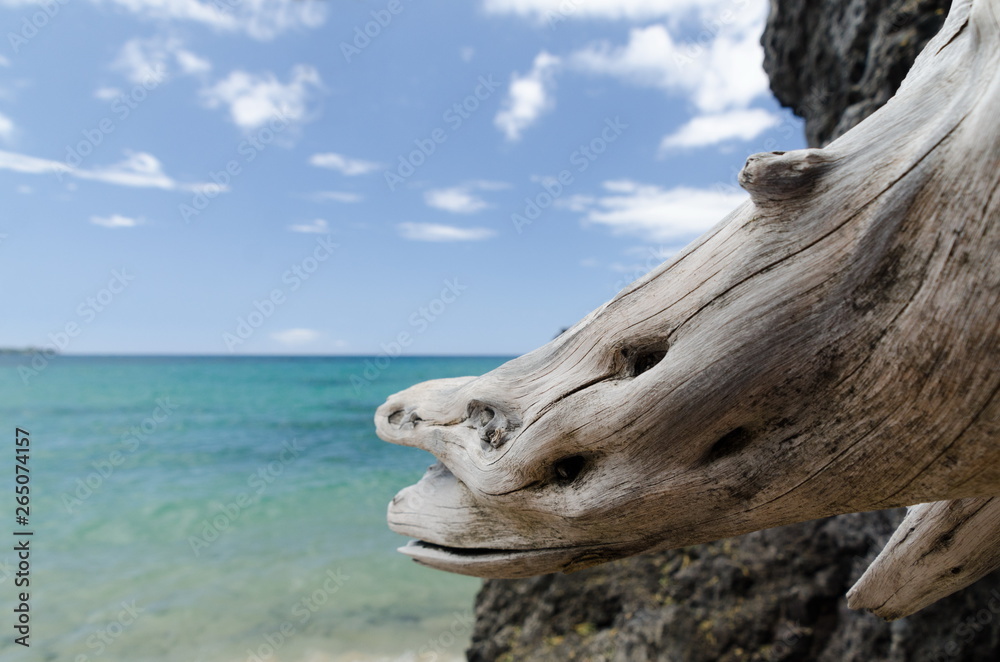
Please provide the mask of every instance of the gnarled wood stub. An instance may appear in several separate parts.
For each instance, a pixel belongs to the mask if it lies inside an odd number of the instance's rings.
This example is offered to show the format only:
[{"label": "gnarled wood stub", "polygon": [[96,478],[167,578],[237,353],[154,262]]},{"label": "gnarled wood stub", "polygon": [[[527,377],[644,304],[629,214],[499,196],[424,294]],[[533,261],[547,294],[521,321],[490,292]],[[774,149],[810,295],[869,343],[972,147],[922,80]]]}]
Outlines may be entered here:
[{"label": "gnarled wood stub", "polygon": [[583,567],[647,550],[677,547],[834,514],[1000,494],[1000,267],[1000,119],[1000,0],[956,1],[944,28],[921,55],[899,92],[882,110],[825,148],[750,156],[739,179],[752,198],[680,255],[629,287],[554,341],[481,377],[429,381],[390,397],[375,415],[378,434],[386,441],[425,448],[441,460],[418,484],[397,494],[388,510],[390,528],[418,539],[402,551],[435,568],[485,577],[515,577]]}]

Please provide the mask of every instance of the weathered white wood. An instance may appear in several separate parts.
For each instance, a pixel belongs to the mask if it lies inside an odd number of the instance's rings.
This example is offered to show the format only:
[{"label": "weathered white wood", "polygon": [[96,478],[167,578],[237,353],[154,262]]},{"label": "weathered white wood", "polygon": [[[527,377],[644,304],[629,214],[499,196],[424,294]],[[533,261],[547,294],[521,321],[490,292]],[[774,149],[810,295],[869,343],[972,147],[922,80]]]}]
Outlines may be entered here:
[{"label": "weathered white wood", "polygon": [[428,449],[442,461],[421,482],[398,493],[388,510],[390,528],[419,540],[402,551],[435,568],[487,577],[512,577],[575,569],[642,551],[683,546],[834,514],[1000,494],[1000,176],[1000,0],[956,0],[945,27],[921,55],[896,97],[870,118],[824,149],[754,155],[740,176],[752,199],[675,258],[632,285],[552,342],[481,377],[423,383],[393,396],[376,412],[377,433],[386,441]]},{"label": "weathered white wood", "polygon": [[848,606],[854,609],[867,609],[884,618],[892,620],[907,616],[958,590],[966,587],[1000,566],[1000,497],[981,497],[917,505],[909,509],[906,517],[879,555],[848,594]]}]

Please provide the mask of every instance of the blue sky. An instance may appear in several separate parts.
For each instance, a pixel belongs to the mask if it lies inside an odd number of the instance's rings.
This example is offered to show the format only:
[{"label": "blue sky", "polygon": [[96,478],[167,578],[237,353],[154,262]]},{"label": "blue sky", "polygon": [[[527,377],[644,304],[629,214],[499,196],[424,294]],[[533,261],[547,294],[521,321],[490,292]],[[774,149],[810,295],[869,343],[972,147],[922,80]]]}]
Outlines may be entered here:
[{"label": "blue sky", "polygon": [[263,0],[0,0],[0,196],[1,346],[49,346],[70,353],[326,354],[519,354],[538,347],[710,227],[745,198],[734,177],[750,152],[804,147],[800,122],[778,106],[768,91],[759,39],[768,4],[763,0],[486,0],[471,2]]}]

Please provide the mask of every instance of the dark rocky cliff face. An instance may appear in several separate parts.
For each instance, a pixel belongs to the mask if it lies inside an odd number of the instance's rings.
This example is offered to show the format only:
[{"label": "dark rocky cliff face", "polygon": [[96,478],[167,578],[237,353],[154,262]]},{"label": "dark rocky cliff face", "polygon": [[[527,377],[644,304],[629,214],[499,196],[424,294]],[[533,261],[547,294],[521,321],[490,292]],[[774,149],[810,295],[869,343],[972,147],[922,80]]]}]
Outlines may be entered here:
[{"label": "dark rocky cliff face", "polygon": [[951,2],[946,0],[770,0],[771,9],[762,41],[765,51],[764,69],[769,75],[772,90],[780,102],[806,120],[806,136],[810,146],[822,146],[860,122],[881,106],[893,95],[919,53],[941,26]]},{"label": "dark rocky cliff face", "polygon": [[566,660],[621,662],[801,662],[940,662],[956,660],[983,662],[996,660],[1000,637],[1000,615],[987,607],[994,595],[1000,597],[1000,576],[995,575],[908,618],[889,624],[870,614],[847,609],[844,594],[878,551],[901,517],[901,511],[843,516],[749,534],[743,537],[610,563],[571,575],[552,575],[524,580],[488,580],[477,598],[474,637],[468,660],[475,662],[561,661]]},{"label": "dark rocky cliff face", "polygon": [[[872,560],[902,517],[902,510],[842,516],[764,531],[706,545],[626,559],[573,574],[485,582],[476,602],[476,624],[468,659],[472,662],[560,661],[564,660],[714,662],[757,661],[896,662],[990,661],[1000,659],[1000,574],[995,574],[909,618],[892,623],[846,608],[845,593]],[[918,53],[942,24],[949,2],[942,0],[771,0],[771,15],[762,41],[766,51],[765,66],[777,97],[805,118],[808,141],[813,145],[823,145],[864,119],[891,97]]]}]

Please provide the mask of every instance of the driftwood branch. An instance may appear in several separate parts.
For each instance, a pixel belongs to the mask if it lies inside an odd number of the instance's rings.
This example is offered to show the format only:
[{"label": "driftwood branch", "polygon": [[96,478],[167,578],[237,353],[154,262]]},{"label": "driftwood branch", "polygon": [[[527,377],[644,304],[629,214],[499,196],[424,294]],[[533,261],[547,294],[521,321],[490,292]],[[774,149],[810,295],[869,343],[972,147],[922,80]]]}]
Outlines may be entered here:
[{"label": "driftwood branch", "polygon": [[[1000,0],[957,0],[942,31],[921,55],[894,100],[827,148],[750,156],[739,180],[752,196],[708,234],[547,345],[480,377],[425,382],[391,397],[376,413],[377,432],[386,441],[425,448],[441,460],[420,483],[398,493],[388,511],[390,528],[418,539],[402,550],[430,567],[486,577],[513,577],[580,568],[643,551],[683,546],[833,514],[1000,495],[1000,194]],[[891,613],[902,613],[924,598],[900,596]]]},{"label": "driftwood branch", "polygon": [[868,609],[889,621],[909,615],[956,591],[966,587],[1000,566],[1000,498],[981,497],[919,505],[909,509],[907,515],[883,550],[848,594],[848,606],[855,609]]}]

